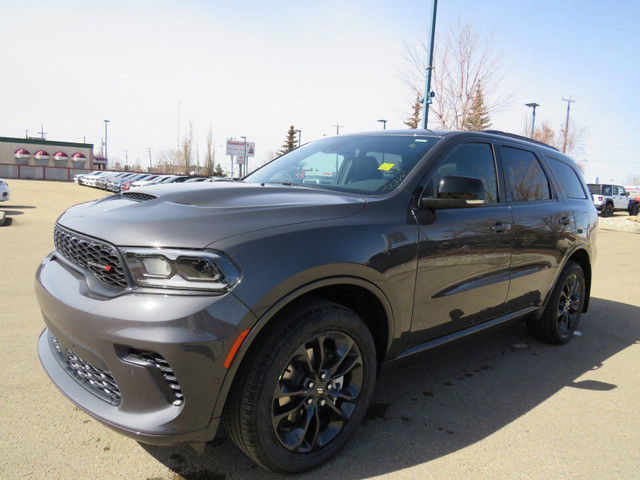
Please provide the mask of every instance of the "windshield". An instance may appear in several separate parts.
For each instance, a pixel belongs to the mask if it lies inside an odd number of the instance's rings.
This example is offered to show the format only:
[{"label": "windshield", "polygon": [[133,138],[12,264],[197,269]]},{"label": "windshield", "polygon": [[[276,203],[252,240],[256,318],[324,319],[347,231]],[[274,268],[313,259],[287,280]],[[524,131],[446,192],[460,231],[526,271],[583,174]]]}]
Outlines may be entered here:
[{"label": "windshield", "polygon": [[353,136],[335,137],[316,141],[292,151],[276,159],[244,178],[242,182],[255,183],[276,183],[296,185],[303,185],[355,193],[380,195],[394,190],[427,152],[440,138],[428,137],[378,135],[362,136]]}]

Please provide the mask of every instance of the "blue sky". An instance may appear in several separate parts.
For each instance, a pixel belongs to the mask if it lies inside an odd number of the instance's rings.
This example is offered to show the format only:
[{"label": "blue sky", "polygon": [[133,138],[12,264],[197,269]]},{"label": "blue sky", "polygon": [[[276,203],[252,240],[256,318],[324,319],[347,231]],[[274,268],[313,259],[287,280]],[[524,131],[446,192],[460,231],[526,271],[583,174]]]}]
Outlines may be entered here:
[{"label": "blue sky", "polygon": [[[408,115],[412,98],[398,74],[405,67],[403,44],[426,36],[431,1],[272,2],[244,1],[229,2],[209,1],[156,2],[22,1],[3,5],[0,26],[3,72],[0,78],[0,136],[21,136],[27,128],[33,135],[43,123],[49,139],[101,142],[105,118],[109,119],[109,157],[123,159],[127,149],[130,162],[147,163],[146,147],[152,147],[155,156],[175,146],[191,120],[202,158],[206,134],[211,125],[216,139],[217,159],[230,168],[221,146],[227,137],[244,135],[256,142],[258,162],[280,146],[290,124],[303,131],[303,141],[334,134],[336,121],[346,133],[380,128],[377,119],[388,119],[388,128],[404,128],[402,122]],[[572,116],[585,130],[584,151],[577,159],[586,159],[586,177],[623,183],[630,174],[640,174],[640,101],[635,93],[640,75],[640,35],[637,20],[640,16],[640,0],[615,1],[615,9],[597,1],[517,1],[439,0],[438,30],[445,30],[459,19],[474,21],[486,34],[494,30],[506,76],[501,90],[514,96],[509,108],[492,118],[494,128],[519,132],[529,111],[523,103],[539,102],[537,121],[546,120],[556,129],[564,122],[566,103],[560,99],[573,94]]]}]

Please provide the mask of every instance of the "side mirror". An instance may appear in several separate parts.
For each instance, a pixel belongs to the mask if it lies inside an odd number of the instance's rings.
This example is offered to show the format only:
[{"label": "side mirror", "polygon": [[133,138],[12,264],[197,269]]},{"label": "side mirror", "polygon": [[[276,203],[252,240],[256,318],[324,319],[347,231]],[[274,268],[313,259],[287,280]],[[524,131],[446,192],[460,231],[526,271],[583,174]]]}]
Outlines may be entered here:
[{"label": "side mirror", "polygon": [[479,178],[471,177],[448,175],[442,177],[438,185],[437,197],[422,197],[421,202],[422,206],[434,209],[453,208],[476,207],[485,204],[485,192],[483,183]]}]

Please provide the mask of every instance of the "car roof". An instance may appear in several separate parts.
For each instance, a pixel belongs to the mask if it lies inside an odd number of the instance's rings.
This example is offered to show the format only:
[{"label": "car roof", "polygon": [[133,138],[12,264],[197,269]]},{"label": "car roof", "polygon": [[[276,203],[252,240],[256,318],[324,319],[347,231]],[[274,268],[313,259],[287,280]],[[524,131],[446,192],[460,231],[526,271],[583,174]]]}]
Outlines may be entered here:
[{"label": "car roof", "polygon": [[371,136],[381,136],[390,135],[430,137],[440,138],[447,137],[469,135],[478,135],[482,137],[501,137],[506,140],[513,140],[549,149],[557,153],[560,153],[558,149],[554,147],[539,141],[513,133],[496,130],[470,131],[419,129],[399,129],[395,130],[381,130],[349,134],[343,136],[358,136],[362,135]]}]

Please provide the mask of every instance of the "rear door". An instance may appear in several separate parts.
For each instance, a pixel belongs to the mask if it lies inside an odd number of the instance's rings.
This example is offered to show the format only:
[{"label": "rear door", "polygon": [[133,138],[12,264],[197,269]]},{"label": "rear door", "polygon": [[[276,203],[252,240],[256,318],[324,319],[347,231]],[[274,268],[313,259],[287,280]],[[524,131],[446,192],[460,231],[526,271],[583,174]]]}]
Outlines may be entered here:
[{"label": "rear door", "polygon": [[556,278],[560,265],[575,236],[570,231],[575,228],[575,218],[572,210],[557,193],[549,180],[549,175],[544,164],[535,149],[505,142],[501,144],[498,149],[506,190],[506,199],[511,209],[514,223],[514,242],[511,260],[510,285],[506,303],[506,310],[513,311],[541,304]]}]

